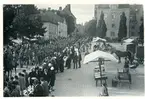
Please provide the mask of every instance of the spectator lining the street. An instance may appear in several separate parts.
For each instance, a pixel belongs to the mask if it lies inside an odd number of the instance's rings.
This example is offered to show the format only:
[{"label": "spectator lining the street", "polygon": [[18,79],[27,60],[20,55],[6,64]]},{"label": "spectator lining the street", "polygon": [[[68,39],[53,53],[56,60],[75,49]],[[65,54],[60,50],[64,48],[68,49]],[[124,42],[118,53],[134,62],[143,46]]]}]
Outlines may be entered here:
[{"label": "spectator lining the street", "polygon": [[42,89],[43,87],[43,96],[48,96],[49,95],[49,91],[48,82],[42,77],[40,78]]},{"label": "spectator lining the street", "polygon": [[40,85],[39,80],[35,79],[37,80],[34,80],[34,89],[33,96],[38,97],[43,96],[43,92],[44,94],[42,86]]}]

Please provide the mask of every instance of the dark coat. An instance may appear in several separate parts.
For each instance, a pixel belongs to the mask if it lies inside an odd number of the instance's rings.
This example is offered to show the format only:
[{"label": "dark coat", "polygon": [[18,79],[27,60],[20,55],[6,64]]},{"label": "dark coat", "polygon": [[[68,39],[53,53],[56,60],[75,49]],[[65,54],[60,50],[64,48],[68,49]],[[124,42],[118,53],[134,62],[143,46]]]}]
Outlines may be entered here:
[{"label": "dark coat", "polygon": [[44,80],[48,82],[49,84],[50,79],[50,75],[47,73],[48,74],[43,73],[43,76]]},{"label": "dark coat", "polygon": [[34,89],[34,93],[33,91],[34,96],[43,96],[44,91],[43,93],[43,87],[39,84],[35,86]]},{"label": "dark coat", "polygon": [[54,70],[49,70],[50,78],[50,86],[54,86],[56,77],[55,72]]},{"label": "dark coat", "polygon": [[48,83],[49,82],[45,81],[41,84],[43,89],[43,94],[44,96],[48,96],[49,91],[48,87]]},{"label": "dark coat", "polygon": [[30,85],[34,84],[33,83],[32,77],[35,77],[35,72],[31,72],[29,73],[30,81]]}]

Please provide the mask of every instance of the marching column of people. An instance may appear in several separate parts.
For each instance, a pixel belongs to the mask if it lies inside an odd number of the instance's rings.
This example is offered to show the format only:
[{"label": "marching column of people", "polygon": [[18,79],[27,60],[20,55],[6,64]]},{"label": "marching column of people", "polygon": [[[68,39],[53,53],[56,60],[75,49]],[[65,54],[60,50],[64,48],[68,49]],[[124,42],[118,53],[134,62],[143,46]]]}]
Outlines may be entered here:
[{"label": "marching column of people", "polygon": [[62,53],[58,52],[55,52],[52,57],[46,57],[44,61],[43,62],[42,66],[37,66],[33,67],[29,73],[25,70],[24,70],[20,73],[14,77],[13,76],[9,76],[12,78],[8,79],[10,78],[5,74],[4,84],[4,97],[18,97],[27,95],[32,96],[49,96],[49,94],[53,91],[54,91],[55,82],[56,78],[56,73],[60,72],[64,72],[65,67],[70,70],[72,62],[74,63],[73,69],[81,68],[81,62],[82,58],[81,57],[81,53],[77,47],[76,46],[72,46],[70,47],[66,47],[63,51]]}]

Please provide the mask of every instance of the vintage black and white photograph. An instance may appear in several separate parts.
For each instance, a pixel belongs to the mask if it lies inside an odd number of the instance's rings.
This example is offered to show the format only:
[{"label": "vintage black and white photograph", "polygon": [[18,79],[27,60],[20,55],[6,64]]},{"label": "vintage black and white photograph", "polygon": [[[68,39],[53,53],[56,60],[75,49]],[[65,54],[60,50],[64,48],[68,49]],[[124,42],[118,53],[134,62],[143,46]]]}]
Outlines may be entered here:
[{"label": "vintage black and white photograph", "polygon": [[3,4],[3,96],[6,97],[76,97],[80,96],[84,97],[91,96],[99,97],[110,96],[144,96],[144,12],[142,4]]}]

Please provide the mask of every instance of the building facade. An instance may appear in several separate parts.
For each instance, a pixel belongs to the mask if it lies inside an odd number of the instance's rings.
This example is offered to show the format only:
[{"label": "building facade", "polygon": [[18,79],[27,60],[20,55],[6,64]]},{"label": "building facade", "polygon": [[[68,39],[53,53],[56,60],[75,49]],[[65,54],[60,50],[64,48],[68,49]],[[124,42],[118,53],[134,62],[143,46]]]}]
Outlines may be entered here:
[{"label": "building facade", "polygon": [[[123,12],[124,12],[127,20],[126,19],[127,33],[127,37],[133,36],[137,36],[138,34],[139,28],[139,24],[141,16],[143,16],[143,8],[139,5],[135,7],[127,4],[121,4],[117,5],[117,4],[108,5],[102,4],[104,5],[95,5],[95,7],[94,12],[95,10],[94,16],[97,21],[98,22],[100,18],[101,10],[104,14],[104,18],[107,28],[106,38],[107,37],[112,38],[116,38],[118,37],[118,33],[120,22],[120,17]],[[131,22],[131,18],[134,18],[135,17],[137,21],[136,22],[135,24],[132,20]],[[134,8],[132,9],[137,11],[131,11],[131,8]],[[136,12],[135,14],[132,12]]]},{"label": "building facade", "polygon": [[58,33],[58,25],[50,22],[43,22],[43,27],[47,28],[45,29],[46,33],[44,35],[44,39],[52,39],[59,36],[57,35]]},{"label": "building facade", "polygon": [[44,39],[51,39],[59,37],[67,37],[67,26],[65,18],[63,18],[59,16],[58,16],[56,12],[48,11],[46,12],[44,12],[40,14],[42,22],[43,22],[43,27],[47,28],[46,29],[46,33],[44,35]]},{"label": "building facade", "polygon": [[141,24],[141,18],[143,18],[143,13],[144,15],[143,10],[143,5],[130,5],[130,21],[129,25],[130,23],[129,32],[130,36],[140,36],[138,34],[140,30],[139,29],[139,28]]},{"label": "building facade", "polygon": [[67,35],[67,26],[65,18],[63,23],[59,22],[58,23],[58,36],[61,37],[65,37],[66,39]]},{"label": "building facade", "polygon": [[129,36],[129,7],[120,8],[118,5],[112,4],[114,5],[95,5],[95,18],[97,21],[97,25],[98,23],[98,22],[100,19],[101,12],[105,13],[104,14],[104,18],[106,25],[107,28],[106,37],[112,38],[116,38],[118,37],[118,33],[120,20],[120,16],[122,13],[123,12],[124,12],[127,20],[126,19],[127,31],[127,36]]}]

